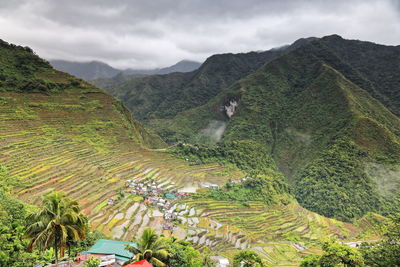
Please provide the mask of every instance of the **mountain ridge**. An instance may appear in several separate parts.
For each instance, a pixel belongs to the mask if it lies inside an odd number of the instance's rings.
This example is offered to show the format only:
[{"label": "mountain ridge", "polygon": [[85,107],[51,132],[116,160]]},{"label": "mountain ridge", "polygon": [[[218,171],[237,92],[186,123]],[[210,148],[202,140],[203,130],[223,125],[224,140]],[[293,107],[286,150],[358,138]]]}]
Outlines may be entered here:
[{"label": "mountain ridge", "polygon": [[[64,72],[70,73],[70,74],[83,79],[87,81],[91,81],[99,79],[110,79],[121,73],[127,76],[126,78],[136,77],[141,75],[145,75],[166,74],[174,72],[188,72],[192,71],[196,69],[200,66],[200,63],[194,61],[186,60],[182,60],[178,62],[171,66],[163,68],[147,69],[119,69],[112,67],[106,63],[99,61],[80,62],[63,60],[58,60],[54,59],[49,61],[54,68]],[[101,81],[98,81],[98,85],[102,85]]]},{"label": "mountain ridge", "polygon": [[[228,144],[240,140],[252,140],[260,146],[265,146],[294,189],[298,201],[307,208],[326,216],[350,221],[372,211],[388,214],[397,204],[396,194],[400,191],[400,180],[394,176],[389,179],[370,171],[368,166],[377,164],[386,172],[395,171],[400,160],[400,121],[395,112],[399,106],[399,98],[395,89],[399,78],[393,74],[400,69],[395,63],[400,57],[386,57],[397,54],[398,46],[389,47],[345,39],[335,35],[325,37],[300,40],[293,49],[275,56],[253,69],[249,68],[240,75],[228,77],[226,81],[233,81],[229,86],[222,82],[218,90],[208,94],[203,101],[193,101],[186,108],[176,109],[182,99],[191,99],[190,95],[183,97],[184,92],[192,92],[191,96],[198,97],[204,93],[203,87],[192,87],[183,92],[183,87],[176,88],[178,99],[168,103],[172,108],[162,113],[152,112],[150,116],[147,112],[153,108],[141,110],[143,104],[138,99],[145,89],[154,94],[161,82],[174,77],[174,84],[185,84],[187,79],[191,82],[194,77],[204,75],[203,68],[218,69],[221,65],[206,66],[219,56],[211,57],[192,77],[182,76],[151,76],[124,83],[125,96],[118,88],[111,88],[113,94],[122,99],[139,119],[156,131],[170,143],[179,141],[195,144]],[[394,193],[387,196],[380,191],[378,186],[382,179],[388,179]],[[389,70],[391,79],[386,79],[384,84],[380,84],[380,72],[385,72],[385,65],[398,67]],[[216,76],[214,71],[202,78],[208,82]],[[368,72],[373,65],[379,66],[376,76]],[[225,66],[233,66],[228,59],[234,54],[225,54]],[[367,61],[371,55],[374,59],[372,63]],[[386,65],[387,59],[394,62]],[[157,103],[157,107],[162,107],[163,103]],[[171,91],[173,84],[167,84]]]},{"label": "mountain ridge", "polygon": [[127,80],[119,84],[102,88],[109,93],[123,100],[138,118],[142,121],[158,118],[170,118],[187,109],[204,104],[219,93],[223,88],[228,86],[237,80],[250,74],[267,62],[311,40],[311,39],[303,39],[299,42],[282,50],[273,49],[262,52],[257,52],[241,53],[237,54],[229,53],[214,55],[210,57],[196,70],[192,72],[181,74],[158,75]]},{"label": "mountain ridge", "polygon": [[[201,125],[215,119],[222,123],[214,125],[223,128],[218,137],[219,145],[203,147],[181,144],[172,149],[148,149],[165,145],[160,137],[145,129],[121,102],[90,84],[53,68],[29,49],[0,42],[0,174],[0,199],[5,184],[13,196],[29,204],[38,205],[45,194],[56,190],[77,201],[93,227],[114,239],[129,240],[139,236],[148,226],[161,233],[191,242],[197,246],[209,246],[214,253],[229,257],[244,249],[263,251],[261,256],[274,266],[285,266],[299,264],[302,255],[314,252],[326,237],[338,237],[344,242],[359,240],[375,240],[380,237],[371,226],[385,219],[380,216],[368,212],[372,210],[380,212],[381,202],[391,203],[393,196],[398,196],[396,169],[390,169],[392,177],[388,177],[381,169],[396,161],[386,149],[396,149],[398,120],[385,107],[335,69],[318,58],[297,49],[278,57],[259,68],[254,64],[250,75],[244,77],[246,66],[237,69],[236,76],[242,79],[221,90],[205,104],[182,112],[171,118],[180,126],[179,116],[186,112],[194,112],[194,116],[184,118],[192,122],[191,130],[196,132]],[[165,229],[165,210],[156,208],[158,204],[150,204],[131,186],[133,181],[161,189],[161,195],[170,192],[184,192],[185,197],[171,201],[171,210],[179,215],[172,232]],[[294,170],[289,185],[276,167],[288,161],[306,168]],[[370,135],[355,145],[353,134],[359,133],[357,124],[365,127]],[[380,171],[387,178],[378,187],[370,183],[369,177]],[[300,206],[299,202],[311,209],[333,217],[353,220],[353,224],[327,218]],[[392,143],[385,140],[372,147],[363,144],[369,144],[387,130],[386,139],[394,139]],[[11,195],[0,203],[0,213],[8,215]],[[177,72],[168,76],[190,80],[197,76],[193,71],[190,75]],[[205,71],[198,75],[203,79],[219,67],[207,66]],[[246,59],[237,60],[228,55],[228,62],[243,63]],[[211,183],[216,190],[208,190],[202,186]],[[393,193],[386,199],[379,198],[384,192]],[[234,78],[218,80],[221,86]],[[165,75],[156,75],[157,79],[165,81]],[[352,175],[348,183],[342,184],[348,175]],[[185,195],[198,189],[192,197]],[[195,134],[189,131],[183,139]],[[367,123],[362,122],[362,116],[367,116]],[[381,130],[377,135],[370,128]],[[390,205],[394,212],[399,205]],[[369,173],[359,170],[367,167]],[[298,200],[293,199],[294,191]]]}]

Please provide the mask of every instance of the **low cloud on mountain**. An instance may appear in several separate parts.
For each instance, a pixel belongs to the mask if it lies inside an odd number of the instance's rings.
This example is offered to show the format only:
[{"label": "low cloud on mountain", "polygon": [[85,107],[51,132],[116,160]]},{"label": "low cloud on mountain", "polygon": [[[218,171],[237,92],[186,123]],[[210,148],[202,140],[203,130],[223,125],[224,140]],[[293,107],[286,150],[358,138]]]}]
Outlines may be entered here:
[{"label": "low cloud on mountain", "polygon": [[318,37],[336,33],[346,38],[367,40],[387,44],[396,44],[400,42],[400,9],[398,0],[377,0],[323,1],[319,0],[301,1],[226,0],[218,1],[205,0],[149,1],[132,0],[110,1],[86,1],[17,0],[0,2],[0,26],[1,38],[18,44],[30,46],[42,56],[48,59],[60,59],[80,61],[97,60],[106,62],[117,68],[151,68],[168,66],[182,59],[201,61],[213,54],[227,52],[243,52],[253,50],[263,50],[289,43],[301,37],[312,36]]}]

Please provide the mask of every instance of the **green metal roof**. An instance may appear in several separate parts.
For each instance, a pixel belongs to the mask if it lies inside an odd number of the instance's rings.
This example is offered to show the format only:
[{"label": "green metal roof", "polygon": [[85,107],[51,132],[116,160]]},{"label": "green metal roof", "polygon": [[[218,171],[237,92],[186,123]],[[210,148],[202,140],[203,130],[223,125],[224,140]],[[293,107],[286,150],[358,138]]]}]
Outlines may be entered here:
[{"label": "green metal roof", "polygon": [[166,196],[165,197],[168,199],[174,199],[175,197],[175,195],[173,194],[168,193],[164,195]]},{"label": "green metal roof", "polygon": [[120,260],[124,260],[126,261],[132,258],[134,254],[130,252],[125,249],[125,245],[130,245],[136,247],[137,247],[137,244],[132,242],[123,241],[111,240],[99,239],[87,252],[87,253],[92,254],[103,254],[110,255],[115,254],[116,258]]}]

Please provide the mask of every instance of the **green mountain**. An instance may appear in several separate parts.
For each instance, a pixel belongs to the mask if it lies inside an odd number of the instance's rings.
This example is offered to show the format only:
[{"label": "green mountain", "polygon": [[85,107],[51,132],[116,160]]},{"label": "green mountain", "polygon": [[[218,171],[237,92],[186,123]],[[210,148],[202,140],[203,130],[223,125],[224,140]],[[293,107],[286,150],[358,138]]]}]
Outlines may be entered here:
[{"label": "green mountain", "polygon": [[195,61],[183,60],[171,66],[163,68],[147,69],[116,69],[105,63],[100,61],[80,62],[61,60],[50,60],[50,64],[56,69],[70,74],[88,81],[96,81],[92,83],[98,86],[104,86],[108,84],[115,84],[118,79],[114,79],[115,76],[120,75],[126,76],[126,79],[131,78],[139,77],[147,75],[164,74],[175,72],[189,72],[198,68],[201,64]]},{"label": "green mountain", "polygon": [[[231,258],[242,249],[253,249],[272,266],[297,266],[303,255],[313,253],[321,247],[321,242],[325,237],[338,236],[345,242],[364,240],[375,240],[379,237],[371,227],[385,218],[370,213],[352,224],[330,219],[301,207],[293,197],[291,189],[277,169],[282,167],[284,153],[288,153],[288,160],[301,162],[300,151],[305,145],[297,139],[308,140],[305,134],[292,136],[298,128],[287,131],[277,122],[264,126],[267,109],[272,121],[278,113],[278,108],[271,108],[275,95],[282,112],[282,122],[298,127],[300,117],[310,115],[317,122],[306,122],[305,129],[311,129],[324,123],[313,117],[308,106],[293,118],[287,115],[296,105],[284,102],[285,98],[300,102],[308,94],[316,95],[310,106],[321,108],[320,103],[330,103],[322,96],[330,94],[328,89],[318,93],[318,81],[325,86],[325,79],[337,81],[333,95],[342,95],[352,103],[353,108],[344,108],[343,120],[352,116],[355,124],[368,111],[374,112],[370,122],[361,125],[382,131],[381,123],[386,126],[385,138],[393,142],[384,141],[371,147],[372,153],[361,151],[373,136],[358,140],[350,134],[336,141],[334,134],[325,137],[321,134],[309,133],[318,137],[310,139],[310,168],[291,174],[293,185],[308,183],[320,166],[336,167],[325,163],[339,153],[339,164],[349,164],[339,169],[345,174],[352,170],[358,175],[358,165],[342,159],[376,159],[367,162],[371,173],[378,172],[392,175],[385,180],[395,182],[395,170],[382,169],[397,160],[390,156],[396,140],[391,131],[397,127],[396,120],[388,116],[386,108],[324,63],[314,59],[307,62],[314,66],[308,81],[312,83],[302,93],[285,96],[285,89],[290,87],[288,81],[280,85],[280,81],[286,77],[301,78],[308,64],[283,71],[281,60],[292,60],[297,57],[290,53],[272,62],[239,83],[224,89],[207,104],[180,114],[170,120],[175,121],[193,111],[193,119],[198,122],[202,111],[206,121],[218,117],[227,127],[220,146],[200,147],[182,144],[174,149],[149,149],[164,147],[164,142],[137,122],[118,100],[87,83],[68,74],[55,70],[45,61],[36,56],[31,50],[0,41],[0,218],[2,259],[23,260],[22,255],[30,267],[35,264],[32,254],[22,253],[26,245],[23,236],[26,214],[40,203],[45,194],[57,190],[78,201],[83,213],[88,217],[92,228],[101,231],[110,238],[129,240],[140,235],[146,227],[155,228],[157,232],[192,242],[197,247],[209,246],[214,255],[222,255]],[[199,192],[190,197],[174,198],[171,211],[179,214],[172,231],[165,229],[165,211],[143,200],[127,180],[156,185],[165,192]],[[245,136],[246,115],[249,111],[260,122],[259,126],[252,121],[254,132],[264,131],[268,127],[275,129],[271,135]],[[209,110],[213,104],[224,103],[235,100],[239,103],[229,120],[226,112]],[[382,182],[378,190],[390,192],[395,187]],[[270,103],[257,98],[257,94],[271,97]],[[221,190],[208,190],[202,187],[209,184]],[[356,183],[355,187],[364,192],[365,184]],[[270,79],[276,68],[282,71],[276,73],[278,79]],[[371,187],[369,198],[374,197],[376,187]],[[324,108],[326,114],[334,113],[328,108]],[[295,186],[298,197],[303,193]],[[269,84],[273,86],[268,91],[264,88]],[[192,128],[202,127],[185,123]],[[375,208],[368,206],[361,212]],[[368,204],[364,193],[361,198]],[[296,148],[292,155],[291,144]],[[348,129],[356,129],[349,124]]]},{"label": "green mountain", "polygon": [[[40,119],[46,125],[45,121],[40,117],[44,112],[53,113],[54,118],[63,117],[64,122],[58,132],[70,133],[88,130],[93,132],[93,136],[89,136],[89,139],[95,140],[96,136],[109,134],[114,135],[117,131],[122,139],[130,139],[137,147],[156,147],[163,146],[163,141],[156,135],[149,132],[133,118],[129,111],[118,101],[102,91],[83,81],[67,74],[55,70],[46,62],[33,53],[30,49],[17,46],[1,41],[0,46],[0,52],[2,56],[0,60],[0,92],[3,92],[2,106],[14,104],[15,108],[14,112],[18,113],[21,117],[30,120]],[[25,98],[33,100],[38,97],[38,103],[30,103],[19,98],[25,94]],[[76,121],[74,115],[87,112],[86,116],[79,116],[80,120]],[[48,97],[40,97],[41,93]],[[117,119],[121,122],[116,123]]]},{"label": "green mountain", "polygon": [[107,64],[103,62],[98,61],[82,62],[78,62],[62,60],[50,60],[50,64],[56,69],[70,74],[83,79],[89,81],[99,78],[110,78],[116,75],[121,72],[121,70],[114,68]]},{"label": "green mountain", "polygon": [[[127,95],[133,96],[138,92],[156,92],[159,88],[177,90],[174,84],[187,84],[184,76],[151,76],[124,84],[124,90],[115,89],[114,93],[122,99],[141,120],[154,129],[169,142],[180,141],[201,144],[220,143],[219,147],[230,147],[235,142],[247,140],[255,143],[254,147],[263,147],[274,160],[279,170],[284,173],[294,190],[297,200],[305,207],[326,216],[347,220],[357,218],[371,210],[386,214],[398,210],[400,187],[400,146],[399,93],[398,89],[400,66],[400,47],[384,46],[366,42],[347,40],[334,35],[318,39],[312,39],[276,56],[256,71],[248,69],[251,74],[245,77],[229,76],[230,80],[241,79],[229,86],[218,89],[212,98],[210,93],[204,100],[211,98],[205,104],[200,101],[189,101],[184,111],[180,104],[187,89],[163,110],[163,102],[154,104],[146,94],[147,102],[139,102],[140,97],[131,100]],[[191,88],[192,95],[203,95],[204,87]],[[221,77],[210,72],[207,81]],[[168,79],[175,82],[164,83]],[[127,94],[118,95],[122,91]]]},{"label": "green mountain", "polygon": [[[131,179],[145,181],[152,180],[172,191],[183,189],[195,191],[204,182],[223,185],[230,179],[240,179],[245,175],[233,166],[226,168],[216,163],[196,165],[164,152],[165,143],[155,134],[145,129],[118,100],[89,84],[68,74],[55,70],[46,62],[33,53],[31,49],[17,46],[0,41],[0,50],[0,202],[4,189],[11,190],[12,196],[30,204],[40,204],[43,195],[53,190],[61,191],[70,197],[77,200],[95,228],[99,229],[111,237],[129,239],[145,228],[152,225],[153,220],[141,219],[148,213],[142,197],[133,195],[130,188],[126,186],[126,180]],[[116,205],[111,207],[107,203],[110,198],[115,199]],[[123,231],[119,224],[123,224],[131,230]],[[117,217],[108,224],[108,218]],[[162,223],[158,223],[157,227],[162,230]],[[4,211],[1,202],[0,214]],[[127,219],[119,214],[126,213]]]},{"label": "green mountain", "polygon": [[211,56],[202,64],[200,68],[192,72],[186,73],[173,73],[166,75],[156,75],[147,77],[131,79],[120,83],[102,87],[109,93],[121,99],[134,114],[142,121],[146,122],[152,119],[158,119],[171,118],[183,111],[206,103],[220,92],[224,88],[255,71],[265,63],[295,48],[309,40],[303,39],[290,46],[279,49],[275,49],[263,52],[255,52],[240,54],[224,54]]}]

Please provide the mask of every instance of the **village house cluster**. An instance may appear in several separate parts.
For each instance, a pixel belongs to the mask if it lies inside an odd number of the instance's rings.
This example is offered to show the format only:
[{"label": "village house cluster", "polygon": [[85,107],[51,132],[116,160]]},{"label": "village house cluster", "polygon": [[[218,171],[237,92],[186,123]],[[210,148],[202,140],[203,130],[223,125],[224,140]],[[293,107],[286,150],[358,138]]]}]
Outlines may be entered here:
[{"label": "village house cluster", "polygon": [[152,206],[157,208],[163,215],[164,221],[163,228],[167,230],[172,230],[173,226],[172,222],[177,219],[177,214],[172,206],[172,202],[183,198],[191,194],[190,193],[184,192],[180,192],[168,190],[169,191],[164,190],[160,185],[158,185],[153,181],[142,181],[138,182],[130,180],[126,180],[127,187],[131,189],[130,192],[135,195],[144,197],[144,203],[148,206]]}]

